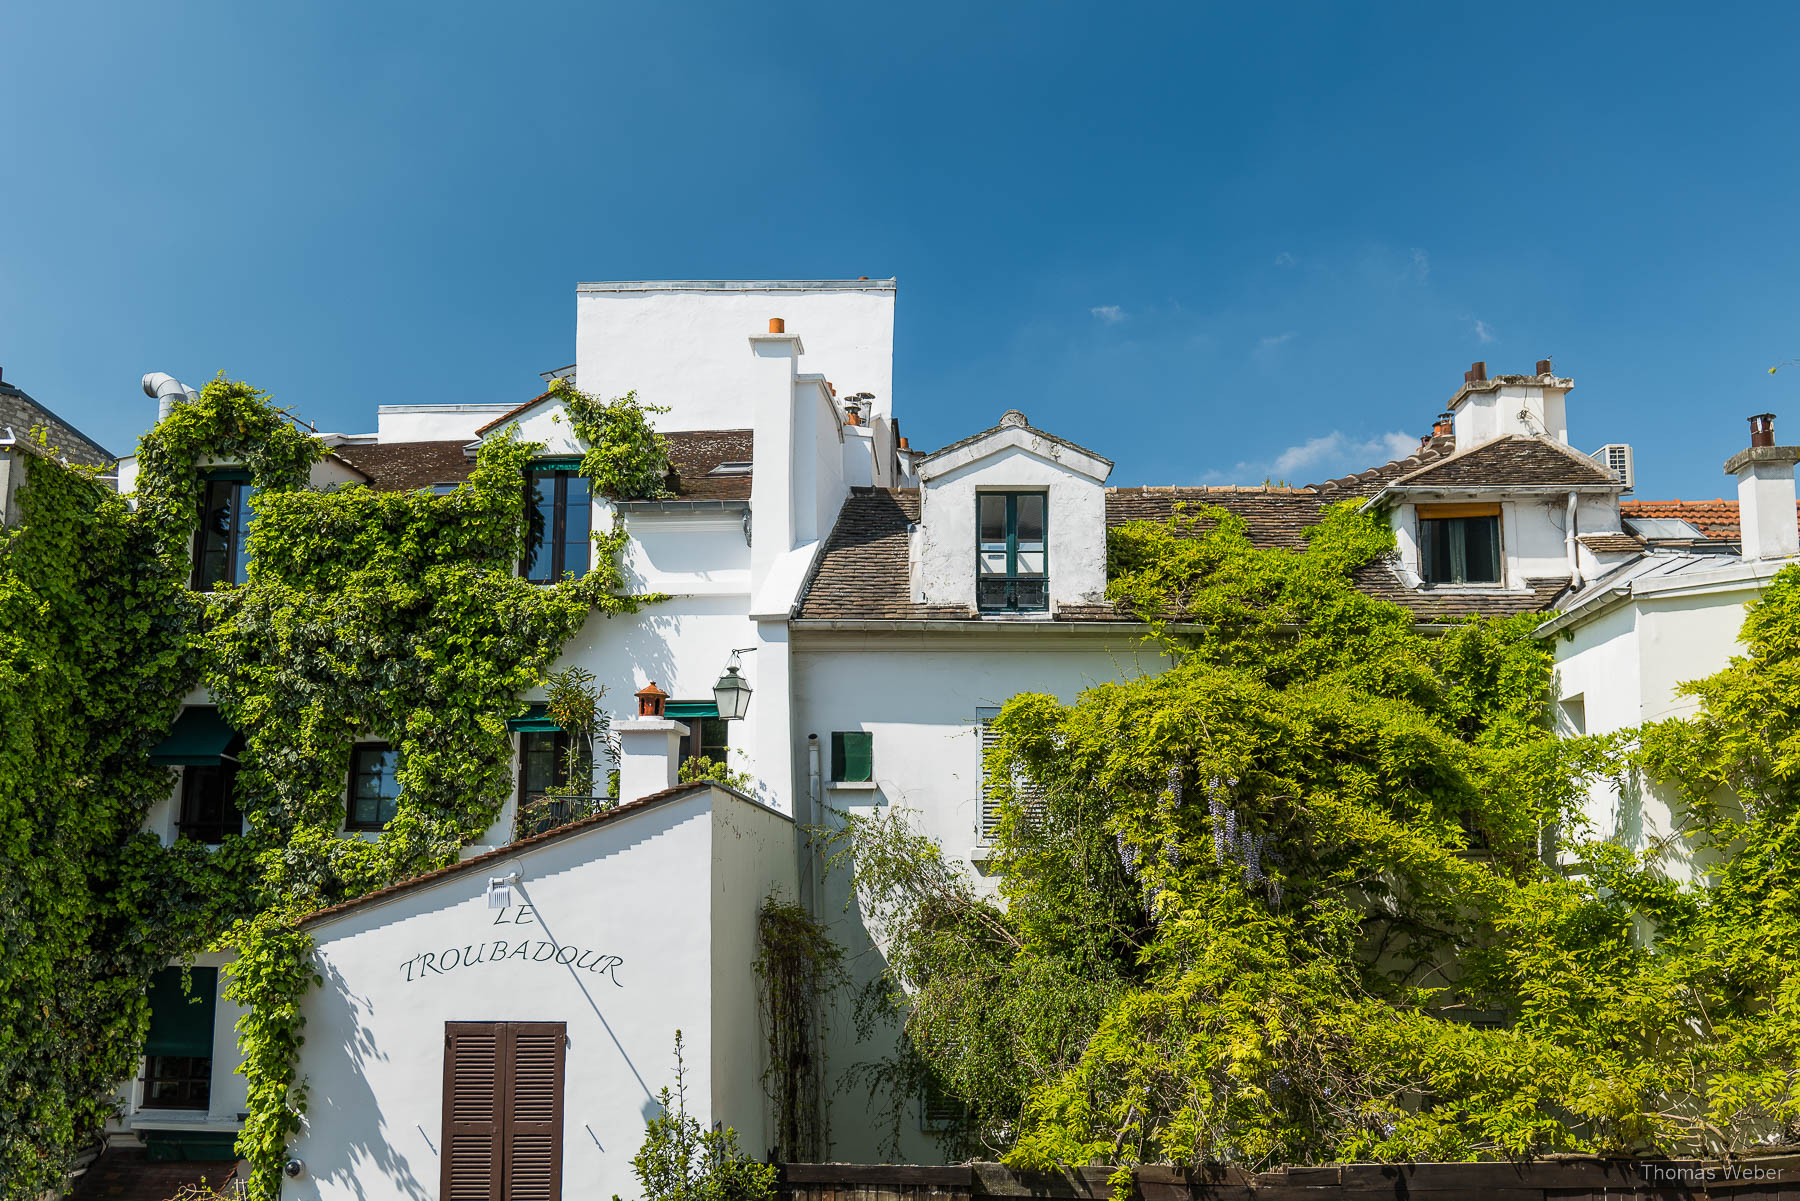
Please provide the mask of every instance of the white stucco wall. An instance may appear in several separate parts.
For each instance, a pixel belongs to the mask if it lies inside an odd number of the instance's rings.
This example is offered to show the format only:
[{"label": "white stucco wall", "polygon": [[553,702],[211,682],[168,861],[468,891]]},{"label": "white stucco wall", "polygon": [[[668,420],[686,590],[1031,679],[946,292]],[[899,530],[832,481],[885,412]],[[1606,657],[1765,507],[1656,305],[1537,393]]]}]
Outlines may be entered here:
[{"label": "white stucco wall", "polygon": [[1105,483],[1044,454],[1044,446],[1005,445],[985,456],[923,481],[920,523],[912,545],[912,586],[914,596],[929,603],[976,608],[976,543],[977,493],[985,491],[1045,491],[1048,495],[1046,526],[1051,605],[1092,603],[1105,598]]},{"label": "white stucco wall", "polygon": [[854,281],[724,281],[579,284],[576,301],[577,386],[591,394],[610,398],[635,388],[643,400],[672,407],[657,423],[668,430],[743,428],[749,424],[742,385],[747,336],[767,332],[770,317],[783,317],[788,332],[803,337],[807,351],[803,369],[835,382],[840,397],[859,392],[873,392],[875,412],[892,414],[892,352],[896,286],[892,280]]},{"label": "white stucco wall", "polygon": [[[721,880],[718,824],[727,823],[756,847],[779,844],[790,823],[778,815],[706,789],[309,925],[325,984],[302,1003],[308,1026],[299,1070],[310,1086],[310,1113],[291,1151],[307,1165],[303,1177],[284,1186],[283,1198],[376,1200],[436,1198],[440,1169],[444,1024],[451,1021],[564,1021],[568,1029],[564,1100],[563,1197],[570,1201],[638,1195],[630,1167],[658,1089],[673,1082],[672,1042],[677,1028],[685,1035],[689,1111],[705,1126],[715,1120],[760,1132],[759,1059],[720,1057],[712,1044],[719,984],[729,983],[727,1002],[741,1008],[752,949],[724,945],[714,926],[716,915],[791,885],[792,861],[762,851]],[[520,869],[522,904],[500,911],[485,906],[485,879]],[[504,940],[506,960],[494,961],[495,940]],[[712,956],[722,949],[730,962],[717,971]]]},{"label": "white stucco wall", "polygon": [[1566,444],[1568,440],[1566,402],[1569,381],[1563,380],[1560,387],[1537,385],[1503,385],[1487,390],[1470,392],[1453,405],[1455,437],[1460,450],[1506,434],[1545,435]]},{"label": "white stucco wall", "polygon": [[436,441],[461,439],[473,441],[476,436],[476,430],[516,406],[516,401],[512,403],[382,405],[377,407],[377,435],[380,442]]},{"label": "white stucco wall", "polygon": [[[909,809],[915,826],[940,842],[949,859],[976,873],[975,861],[985,859],[980,836],[981,753],[977,709],[1000,706],[1019,692],[1041,691],[1069,702],[1093,684],[1164,670],[1167,662],[1125,628],[1061,627],[1054,630],[1023,627],[978,634],[795,630],[793,758],[805,772],[807,734],[819,736],[825,822],[836,822],[831,811],[865,813],[883,805]],[[883,1134],[863,1086],[836,1093],[832,1157],[847,1162],[878,1162]],[[858,984],[880,971],[880,957],[854,908],[846,908],[848,880],[843,872],[827,877],[817,911],[831,921]],[[834,787],[830,780],[830,744],[833,731],[869,731],[873,736],[874,788]],[[828,1071],[839,1084],[849,1065],[891,1054],[893,1030],[858,1045],[845,1008],[833,1022]],[[936,1141],[920,1130],[915,1108],[903,1121],[902,1162],[942,1162]]]}]

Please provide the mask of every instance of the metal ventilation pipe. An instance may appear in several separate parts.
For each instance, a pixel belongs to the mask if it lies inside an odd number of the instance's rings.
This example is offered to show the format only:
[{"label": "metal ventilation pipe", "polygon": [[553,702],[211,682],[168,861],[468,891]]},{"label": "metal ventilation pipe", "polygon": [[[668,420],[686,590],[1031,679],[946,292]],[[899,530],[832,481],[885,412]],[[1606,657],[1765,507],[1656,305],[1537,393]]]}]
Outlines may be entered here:
[{"label": "metal ventilation pipe", "polygon": [[198,392],[166,373],[156,372],[143,375],[142,387],[145,394],[159,401],[158,422],[168,417],[178,402],[199,400]]}]

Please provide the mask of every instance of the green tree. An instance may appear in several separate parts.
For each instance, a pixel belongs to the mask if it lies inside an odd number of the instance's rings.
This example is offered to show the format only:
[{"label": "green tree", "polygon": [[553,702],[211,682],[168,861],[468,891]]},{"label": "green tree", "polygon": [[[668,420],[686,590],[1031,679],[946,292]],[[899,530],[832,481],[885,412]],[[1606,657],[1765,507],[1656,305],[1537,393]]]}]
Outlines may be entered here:
[{"label": "green tree", "polygon": [[[837,843],[870,929],[880,931],[888,970],[877,991],[904,1031],[903,1054],[880,1067],[890,1083],[934,1079],[970,1104],[974,1140],[1017,1165],[1221,1161],[1256,1166],[1363,1158],[1453,1159],[1553,1151],[1735,1150],[1789,1131],[1794,1110],[1794,971],[1775,962],[1795,947],[1792,805],[1775,827],[1717,824],[1717,839],[1768,852],[1721,879],[1743,894],[1722,927],[1735,954],[1709,978],[1682,935],[1718,889],[1680,890],[1652,865],[1585,837],[1581,803],[1591,782],[1631,768],[1629,739],[1555,739],[1548,728],[1552,656],[1528,617],[1427,626],[1354,588],[1352,572],[1393,546],[1382,523],[1343,505],[1328,512],[1302,552],[1253,548],[1242,520],[1216,508],[1116,530],[1109,547],[1112,598],[1148,619],[1169,671],[1089,689],[1071,706],[1037,693],[1017,696],[1000,713],[987,769],[1002,806],[995,858],[1000,895],[991,901],[898,816],[849,820]],[[1776,722],[1800,709],[1800,619],[1766,615],[1800,610],[1778,587],[1751,620],[1758,657],[1733,669],[1759,681],[1730,711],[1757,732],[1735,740],[1704,724],[1658,735],[1655,769],[1692,768],[1694,802],[1753,774],[1766,797]],[[1742,1028],[1726,1031],[1714,1010],[1735,988]],[[1546,839],[1558,829],[1567,873],[1546,860]],[[1726,704],[1731,685],[1701,685],[1710,710]],[[1738,1074],[1695,1070],[1722,1057]]]}]

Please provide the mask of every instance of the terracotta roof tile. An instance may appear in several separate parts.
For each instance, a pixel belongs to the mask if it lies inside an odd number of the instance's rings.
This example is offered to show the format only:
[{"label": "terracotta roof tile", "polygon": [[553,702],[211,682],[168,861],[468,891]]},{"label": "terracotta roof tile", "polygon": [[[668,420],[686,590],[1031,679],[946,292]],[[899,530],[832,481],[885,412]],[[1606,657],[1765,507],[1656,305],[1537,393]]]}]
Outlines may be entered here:
[{"label": "terracotta roof tile", "polygon": [[1312,486],[1314,490],[1333,499],[1345,499],[1351,496],[1372,496],[1394,480],[1449,457],[1454,451],[1454,438],[1447,436],[1436,436],[1411,455],[1355,474],[1330,480]]},{"label": "terracotta roof tile", "polygon": [[[1621,502],[1621,513],[1626,518],[1669,518],[1683,520],[1699,529],[1710,538],[1734,542],[1740,539],[1738,501],[1719,499],[1699,501],[1676,500],[1667,501],[1626,500]],[[1800,520],[1800,505],[1797,505],[1797,520]]]}]

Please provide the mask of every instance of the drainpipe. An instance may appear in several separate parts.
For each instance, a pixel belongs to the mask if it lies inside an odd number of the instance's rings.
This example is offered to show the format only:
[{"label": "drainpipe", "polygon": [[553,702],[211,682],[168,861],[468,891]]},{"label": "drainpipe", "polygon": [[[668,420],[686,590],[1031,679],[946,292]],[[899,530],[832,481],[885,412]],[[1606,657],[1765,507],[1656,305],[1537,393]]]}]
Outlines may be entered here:
[{"label": "drainpipe", "polygon": [[159,401],[158,423],[167,418],[175,405],[184,401],[194,401],[199,399],[197,392],[166,373],[156,372],[143,375],[142,387],[145,394]]},{"label": "drainpipe", "polygon": [[1579,588],[1583,582],[1579,567],[1577,537],[1577,517],[1578,493],[1572,491],[1568,494],[1565,541],[1570,587]]},{"label": "drainpipe", "polygon": [[[817,733],[809,733],[808,738],[808,787],[810,806],[809,825],[822,828],[824,821],[821,805],[822,775],[820,744]],[[813,844],[813,836],[808,833],[801,835],[805,858],[803,866],[802,884],[806,895],[803,899],[803,906],[816,918],[820,917],[821,904],[817,894],[816,874],[817,854]]]}]

